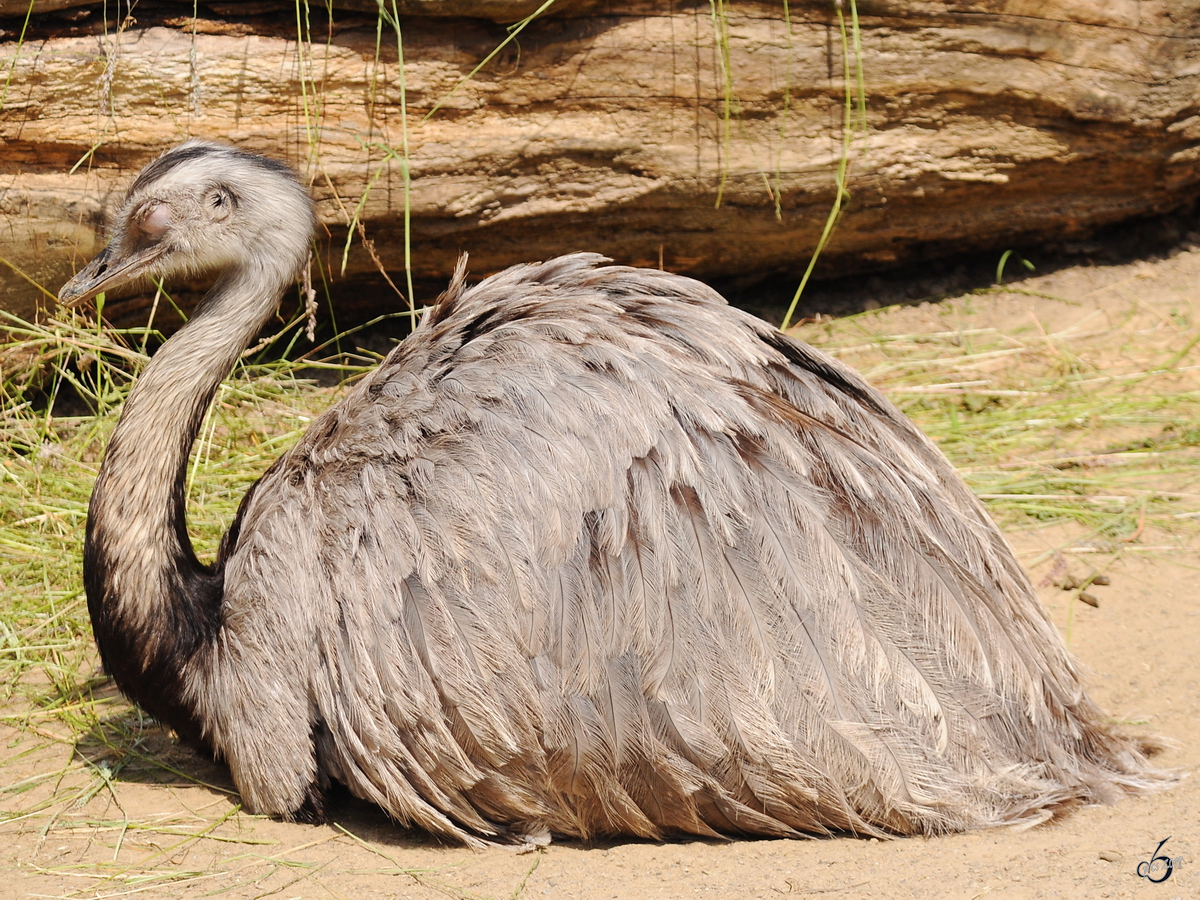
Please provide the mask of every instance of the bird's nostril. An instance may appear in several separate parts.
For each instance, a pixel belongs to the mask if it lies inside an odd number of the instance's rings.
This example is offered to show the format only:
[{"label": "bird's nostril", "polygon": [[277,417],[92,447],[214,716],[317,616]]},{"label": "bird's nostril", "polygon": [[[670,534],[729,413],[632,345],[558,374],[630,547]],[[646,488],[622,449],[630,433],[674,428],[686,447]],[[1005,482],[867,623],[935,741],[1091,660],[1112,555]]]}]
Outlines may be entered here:
[{"label": "bird's nostril", "polygon": [[107,269],[107,264],[103,264],[98,267],[96,272],[97,276],[103,275]]}]

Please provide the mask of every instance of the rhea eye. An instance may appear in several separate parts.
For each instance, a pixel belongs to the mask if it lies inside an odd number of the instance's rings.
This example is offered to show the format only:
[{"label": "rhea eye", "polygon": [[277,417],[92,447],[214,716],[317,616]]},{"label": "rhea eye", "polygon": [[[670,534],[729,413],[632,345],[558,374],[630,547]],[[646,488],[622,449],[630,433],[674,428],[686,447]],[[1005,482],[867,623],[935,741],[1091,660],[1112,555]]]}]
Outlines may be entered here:
[{"label": "rhea eye", "polygon": [[227,211],[236,207],[236,199],[232,192],[223,187],[215,187],[208,196],[208,203],[213,210]]}]

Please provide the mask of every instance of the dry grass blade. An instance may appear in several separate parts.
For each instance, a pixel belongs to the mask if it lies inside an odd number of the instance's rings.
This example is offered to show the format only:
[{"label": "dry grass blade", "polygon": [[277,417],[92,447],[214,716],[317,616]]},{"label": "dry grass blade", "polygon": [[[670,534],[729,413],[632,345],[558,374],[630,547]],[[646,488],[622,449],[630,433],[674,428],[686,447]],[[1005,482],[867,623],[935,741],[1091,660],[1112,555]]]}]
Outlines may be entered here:
[{"label": "dry grass blade", "polygon": [[[1091,309],[1065,301],[1042,301],[1038,309],[1068,324],[1047,332],[1022,294],[990,294],[986,302],[973,295],[937,306],[883,311],[803,327],[798,334],[856,367],[904,409],[947,455],[1001,523],[1011,528],[1073,521],[1108,539],[1121,540],[1151,528],[1178,535],[1199,499],[1188,494],[1195,486],[1200,445],[1200,372],[1183,358],[1196,343],[1200,330],[1189,317],[1164,318],[1159,311],[1127,302]],[[1007,303],[1012,309],[1012,328],[972,327],[978,319],[995,319],[995,304]],[[947,331],[946,320],[961,322],[962,327]],[[925,332],[908,327],[917,322],[929,323]]]},{"label": "dry grass blade", "polygon": [[[227,774],[176,746],[162,730],[128,705],[96,670],[79,560],[90,485],[122,403],[148,356],[137,350],[148,336],[140,330],[112,331],[79,317],[33,324],[6,315],[2,324],[10,341],[0,347],[0,549],[0,591],[0,679],[4,700],[0,723],[6,749],[0,756],[0,824],[9,834],[31,836],[33,854],[68,835],[87,834],[89,851],[77,860],[34,867],[54,879],[83,879],[86,895],[189,893],[214,876],[212,871],[175,866],[200,844],[242,845],[278,842],[258,836],[226,798],[232,793]],[[192,537],[201,556],[212,554],[245,489],[340,391],[315,385],[297,362],[245,364],[223,386],[211,411],[193,463],[189,507]],[[198,813],[128,810],[120,797],[130,783],[169,784],[174,794],[221,798]],[[362,369],[330,361],[347,378]]]}]

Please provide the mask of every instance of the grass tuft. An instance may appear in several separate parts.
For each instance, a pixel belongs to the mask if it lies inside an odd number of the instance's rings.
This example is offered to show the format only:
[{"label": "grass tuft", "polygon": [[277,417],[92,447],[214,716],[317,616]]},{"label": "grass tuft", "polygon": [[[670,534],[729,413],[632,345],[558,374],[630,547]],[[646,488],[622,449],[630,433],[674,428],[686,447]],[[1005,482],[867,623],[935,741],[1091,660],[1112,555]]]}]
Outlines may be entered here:
[{"label": "grass tuft", "polygon": [[[1001,525],[1012,529],[1067,524],[1083,525],[1093,538],[1130,544],[1154,528],[1169,536],[1191,530],[1200,514],[1200,427],[1200,367],[1184,358],[1200,337],[1195,325],[1171,322],[1155,311],[1138,307],[1073,311],[1066,301],[1054,302],[1075,322],[1049,333],[1032,313],[1013,328],[959,328],[921,332],[889,332],[889,316],[875,311],[839,320],[802,326],[796,333],[855,367],[892,398],[945,453]],[[976,297],[968,297],[937,307],[936,318],[969,322]],[[988,298],[1005,296],[989,288]]]},{"label": "grass tuft", "polygon": [[[63,310],[59,318],[37,325],[3,313],[8,342],[0,346],[0,521],[0,747],[0,827],[14,834],[64,835],[84,830],[113,845],[92,864],[45,871],[63,876],[85,872],[110,884],[159,890],[161,878],[173,883],[201,878],[200,873],[166,870],[179,849],[197,842],[262,842],[225,825],[232,813],[227,799],[192,818],[175,814],[126,816],[119,797],[124,780],[196,786],[232,794],[227,774],[214,767],[205,768],[124,700],[98,670],[82,583],[80,553],[89,495],[107,440],[135,378],[149,357],[139,347],[162,338],[143,329],[111,330]],[[300,362],[245,362],[222,386],[201,433],[190,473],[189,526],[200,557],[212,555],[245,490],[342,390],[319,387]],[[163,851],[157,862],[138,854],[139,866],[129,868],[127,849],[151,832]],[[352,377],[364,367],[335,360],[324,364]]]}]

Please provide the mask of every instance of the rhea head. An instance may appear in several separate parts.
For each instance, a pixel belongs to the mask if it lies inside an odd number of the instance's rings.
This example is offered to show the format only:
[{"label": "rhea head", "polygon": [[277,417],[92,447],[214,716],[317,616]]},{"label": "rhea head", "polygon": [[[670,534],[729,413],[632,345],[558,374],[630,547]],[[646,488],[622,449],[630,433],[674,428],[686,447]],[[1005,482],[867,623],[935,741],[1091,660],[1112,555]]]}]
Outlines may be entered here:
[{"label": "rhea head", "polygon": [[118,286],[146,277],[190,276],[216,271],[261,285],[278,285],[281,291],[295,276],[307,257],[314,219],[311,199],[288,165],[213,142],[192,140],[163,154],[143,170],[131,186],[113,222],[109,245],[60,290],[59,301],[72,306]]}]

